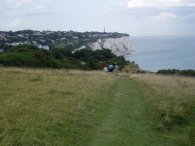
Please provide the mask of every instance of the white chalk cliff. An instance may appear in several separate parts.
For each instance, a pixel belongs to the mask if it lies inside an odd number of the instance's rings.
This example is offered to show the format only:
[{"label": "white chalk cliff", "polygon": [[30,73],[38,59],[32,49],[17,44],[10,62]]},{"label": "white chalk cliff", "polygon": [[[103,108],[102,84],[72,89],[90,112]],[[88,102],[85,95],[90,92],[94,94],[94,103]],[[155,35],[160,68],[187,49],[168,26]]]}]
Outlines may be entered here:
[{"label": "white chalk cliff", "polygon": [[88,43],[88,45],[91,49],[95,51],[96,50],[102,50],[103,48],[111,50],[114,54],[118,56],[122,56],[130,54],[132,52],[131,47],[130,40],[129,36],[123,36],[119,38],[110,38],[98,39],[97,42]]}]

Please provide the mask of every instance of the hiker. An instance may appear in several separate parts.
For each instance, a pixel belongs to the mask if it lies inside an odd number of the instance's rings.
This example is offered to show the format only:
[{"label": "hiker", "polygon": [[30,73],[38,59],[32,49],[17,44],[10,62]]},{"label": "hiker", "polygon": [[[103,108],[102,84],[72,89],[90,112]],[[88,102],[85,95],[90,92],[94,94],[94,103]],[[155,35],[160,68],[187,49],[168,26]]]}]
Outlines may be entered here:
[{"label": "hiker", "polygon": [[108,71],[111,72],[113,72],[114,67],[111,63],[108,67]]},{"label": "hiker", "polygon": [[119,67],[116,63],[116,65],[114,67],[115,70],[114,70],[117,77],[118,77]]},{"label": "hiker", "polygon": [[108,68],[106,67],[104,67],[104,71],[107,72],[108,70]]}]

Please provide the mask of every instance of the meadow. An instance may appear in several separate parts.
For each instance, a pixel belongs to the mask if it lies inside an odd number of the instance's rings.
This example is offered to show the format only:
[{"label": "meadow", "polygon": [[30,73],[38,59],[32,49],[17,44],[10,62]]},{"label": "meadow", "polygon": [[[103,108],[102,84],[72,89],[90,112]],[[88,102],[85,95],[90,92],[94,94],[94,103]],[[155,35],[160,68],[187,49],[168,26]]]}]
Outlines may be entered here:
[{"label": "meadow", "polygon": [[130,76],[135,78],[139,81],[143,91],[144,95],[144,100],[148,117],[152,120],[151,125],[152,128],[157,130],[161,132],[166,138],[174,140],[177,145],[182,146],[188,146],[195,145],[195,78],[191,77],[184,77],[176,75],[170,76],[150,74],[139,74]]},{"label": "meadow", "polygon": [[14,68],[0,67],[0,145],[5,146],[24,146],[84,146],[149,146],[153,145],[158,146],[194,146],[195,122],[194,114],[195,110],[195,78],[172,76],[166,76],[150,74],[129,74],[121,73],[118,79],[112,74],[105,73],[100,71],[93,71],[89,72],[77,70],[51,69]]},{"label": "meadow", "polygon": [[66,144],[71,145],[85,145],[88,143],[90,135],[98,123],[103,118],[104,114],[102,114],[109,106],[110,92],[113,87],[115,80],[111,77],[107,75],[94,72],[88,72],[65,70],[35,69],[4,68],[3,68],[0,68],[0,101],[0,145],[4,146],[17,145],[49,145],[53,146],[54,145],[58,146]]}]

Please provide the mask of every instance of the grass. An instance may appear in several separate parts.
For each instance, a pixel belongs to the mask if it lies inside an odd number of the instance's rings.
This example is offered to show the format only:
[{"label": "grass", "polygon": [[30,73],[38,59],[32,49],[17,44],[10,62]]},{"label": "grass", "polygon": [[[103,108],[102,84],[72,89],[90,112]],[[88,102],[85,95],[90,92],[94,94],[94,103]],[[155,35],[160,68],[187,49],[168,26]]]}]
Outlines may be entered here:
[{"label": "grass", "polygon": [[151,122],[147,116],[145,111],[145,107],[143,99],[143,92],[139,89],[141,89],[137,81],[135,80],[125,78],[127,77],[123,77],[118,80],[118,85],[115,92],[114,97],[111,108],[108,112],[107,116],[103,122],[101,127],[98,130],[94,136],[94,140],[91,145],[94,146],[174,146],[174,142],[170,139],[167,139],[159,133],[154,130],[150,128],[150,122]]},{"label": "grass", "polygon": [[141,75],[133,75],[136,79],[140,81],[140,85],[141,85],[144,92],[144,99],[145,105],[147,109],[147,115],[153,120],[152,125],[153,129],[157,129],[169,139],[174,139],[175,143],[182,146],[188,146],[195,145],[195,113],[195,78],[188,77],[174,76],[168,76],[149,74],[143,74]]},{"label": "grass", "polygon": [[45,145],[58,146],[66,144],[69,145],[86,145],[90,140],[90,135],[104,116],[105,115],[101,113],[109,107],[109,101],[112,97],[110,96],[115,80],[115,79],[107,75],[94,72],[71,71],[65,70],[39,70],[11,68],[1,68],[0,73],[0,111],[1,109],[0,118],[0,145],[4,146],[17,145]]},{"label": "grass", "polygon": [[195,79],[191,78],[172,76],[164,76],[149,74],[144,74],[140,75],[136,74],[130,76],[122,75],[117,79],[114,75],[96,71],[90,72],[75,70],[32,69],[24,68],[6,68],[0,67],[0,145],[5,146],[17,145],[24,146],[65,146],[63,145],[72,146],[194,146],[195,127],[194,109],[195,85]]}]

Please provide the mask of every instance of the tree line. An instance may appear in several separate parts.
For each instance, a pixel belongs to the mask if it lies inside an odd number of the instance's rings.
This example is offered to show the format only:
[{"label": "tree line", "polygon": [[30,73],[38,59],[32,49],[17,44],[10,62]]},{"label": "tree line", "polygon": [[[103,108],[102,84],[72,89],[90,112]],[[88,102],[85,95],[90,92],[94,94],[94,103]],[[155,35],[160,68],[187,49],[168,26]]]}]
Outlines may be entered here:
[{"label": "tree line", "polygon": [[195,77],[195,70],[190,70],[192,69],[187,70],[183,70],[173,69],[166,69],[168,70],[163,69],[165,70],[160,70],[156,73],[158,74],[169,75],[178,75],[187,76],[191,76]]},{"label": "tree line", "polygon": [[112,50],[105,49],[93,51],[89,48],[79,50],[73,53],[68,49],[61,48],[57,48],[49,50],[46,50],[40,49],[32,45],[19,45],[14,47],[13,47],[5,52],[5,53],[0,54],[0,64],[4,66],[9,66],[26,67],[55,68],[66,68],[73,69],[94,70],[98,70],[102,69],[109,64],[113,64],[115,63],[119,65],[121,70],[125,65],[130,64],[135,64],[125,60],[126,59],[122,56],[117,56],[110,51]]}]

